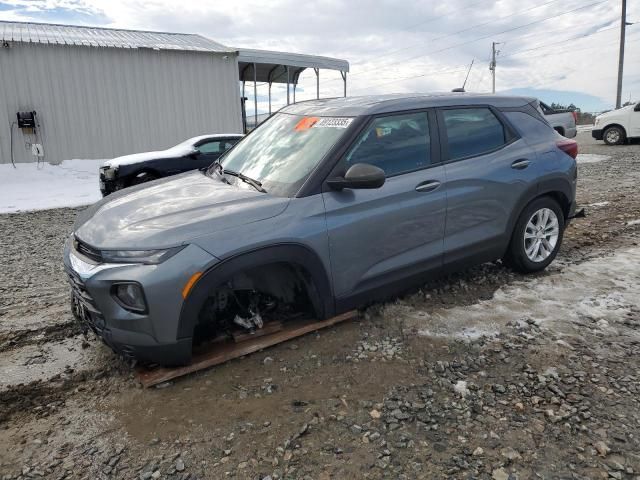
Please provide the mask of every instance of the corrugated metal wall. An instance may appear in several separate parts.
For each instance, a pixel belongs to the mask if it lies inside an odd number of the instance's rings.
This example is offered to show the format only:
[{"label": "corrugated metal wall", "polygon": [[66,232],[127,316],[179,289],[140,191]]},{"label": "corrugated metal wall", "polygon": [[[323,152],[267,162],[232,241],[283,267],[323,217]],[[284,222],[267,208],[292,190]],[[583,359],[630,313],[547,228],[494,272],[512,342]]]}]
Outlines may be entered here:
[{"label": "corrugated metal wall", "polygon": [[[16,162],[35,161],[27,144],[36,142],[43,143],[46,161],[54,163],[67,159],[108,158],[143,151],[164,149],[195,135],[210,133],[241,133],[242,125],[237,60],[236,55],[164,50],[106,48],[13,43],[9,48],[0,48],[0,163],[10,163],[10,133],[13,128],[13,149]],[[17,111],[35,110],[40,123],[39,138],[24,134],[14,124]]]}]

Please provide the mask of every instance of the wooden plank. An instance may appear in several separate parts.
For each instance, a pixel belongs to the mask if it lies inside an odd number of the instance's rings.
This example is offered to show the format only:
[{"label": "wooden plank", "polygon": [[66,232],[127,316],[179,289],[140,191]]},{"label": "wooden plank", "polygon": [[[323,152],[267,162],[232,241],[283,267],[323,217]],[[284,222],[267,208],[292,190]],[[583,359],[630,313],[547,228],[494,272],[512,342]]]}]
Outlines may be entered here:
[{"label": "wooden plank", "polygon": [[350,311],[323,321],[298,321],[284,326],[281,331],[236,343],[231,342],[223,344],[217,344],[209,351],[194,356],[192,363],[186,366],[173,368],[159,367],[151,370],[141,368],[137,370],[138,378],[142,385],[146,388],[208,368],[225,362],[269,347],[323,328],[354,318],[358,312]]},{"label": "wooden plank", "polygon": [[283,325],[282,322],[269,322],[263,326],[263,328],[256,330],[252,333],[243,332],[239,333],[234,332],[232,335],[234,342],[239,343],[245,341],[250,340],[277,332],[283,329]]}]

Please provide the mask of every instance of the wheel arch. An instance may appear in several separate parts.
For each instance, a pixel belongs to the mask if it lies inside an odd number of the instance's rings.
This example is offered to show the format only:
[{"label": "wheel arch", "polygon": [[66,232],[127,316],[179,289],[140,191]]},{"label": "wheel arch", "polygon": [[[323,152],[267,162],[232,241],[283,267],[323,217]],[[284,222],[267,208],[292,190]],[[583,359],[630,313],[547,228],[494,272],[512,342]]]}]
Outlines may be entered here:
[{"label": "wheel arch", "polygon": [[226,280],[239,273],[256,267],[267,266],[271,264],[283,263],[298,267],[307,274],[313,288],[307,290],[318,316],[324,318],[332,316],[335,310],[335,305],[329,276],[323,264],[318,255],[306,246],[295,243],[284,243],[276,245],[258,248],[237,254],[216,264],[200,277],[184,302],[181,310],[177,334],[177,338],[187,338],[192,337],[202,306],[213,290]]},{"label": "wheel arch", "polygon": [[606,132],[609,128],[616,127],[621,129],[625,139],[626,137],[627,139],[627,133],[625,127],[618,123],[613,123],[609,124],[605,125],[607,126],[602,127],[603,137],[603,139]]},{"label": "wheel arch", "polygon": [[533,187],[523,194],[513,211],[509,219],[507,233],[509,240],[506,248],[508,248],[512,238],[517,221],[529,204],[538,199],[547,196],[552,198],[559,203],[563,213],[565,222],[570,214],[572,205],[572,188],[570,182],[564,179],[550,179],[544,181]]}]

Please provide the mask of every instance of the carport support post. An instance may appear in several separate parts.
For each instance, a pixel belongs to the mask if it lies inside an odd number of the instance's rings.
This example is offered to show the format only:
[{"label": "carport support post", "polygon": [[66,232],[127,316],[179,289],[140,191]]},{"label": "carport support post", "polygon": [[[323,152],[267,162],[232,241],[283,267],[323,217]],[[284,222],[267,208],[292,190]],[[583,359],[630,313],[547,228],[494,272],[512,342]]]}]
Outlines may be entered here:
[{"label": "carport support post", "polygon": [[319,99],[319,68],[314,68],[314,71],[316,75],[316,98]]},{"label": "carport support post", "polygon": [[295,105],[296,101],[296,91],[297,83],[294,83],[293,86],[293,102]]},{"label": "carport support post", "polygon": [[268,93],[269,111],[269,116],[271,116],[271,111],[272,107],[271,102],[271,93],[272,83],[271,80],[268,84]]},{"label": "carport support post", "polygon": [[287,105],[291,104],[290,103],[290,82],[289,67],[287,64],[286,68],[287,78]]},{"label": "carport support post", "polygon": [[254,127],[255,129],[258,125],[257,103],[257,78],[256,65],[257,64],[253,63],[254,85]]},{"label": "carport support post", "polygon": [[346,97],[347,95],[347,72],[345,71],[341,71],[341,75],[343,79],[344,85],[344,95],[342,96]]}]

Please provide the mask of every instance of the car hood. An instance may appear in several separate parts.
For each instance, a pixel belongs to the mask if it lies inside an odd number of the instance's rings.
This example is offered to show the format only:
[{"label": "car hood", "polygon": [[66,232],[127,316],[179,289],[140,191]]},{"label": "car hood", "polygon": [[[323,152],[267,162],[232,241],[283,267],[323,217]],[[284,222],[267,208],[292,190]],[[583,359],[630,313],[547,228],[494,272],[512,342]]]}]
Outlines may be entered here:
[{"label": "car hood", "polygon": [[605,119],[609,117],[613,117],[618,116],[618,115],[627,113],[632,110],[636,106],[634,105],[628,105],[628,106],[618,109],[603,113],[597,116],[596,119]]},{"label": "car hood", "polygon": [[282,198],[258,192],[246,184],[228,185],[216,177],[211,178],[198,171],[152,182],[118,192],[102,200],[81,214],[76,222],[75,233],[79,239],[98,249],[144,249],[163,248],[185,243],[200,236],[277,216],[285,210],[289,202],[289,198]]}]

